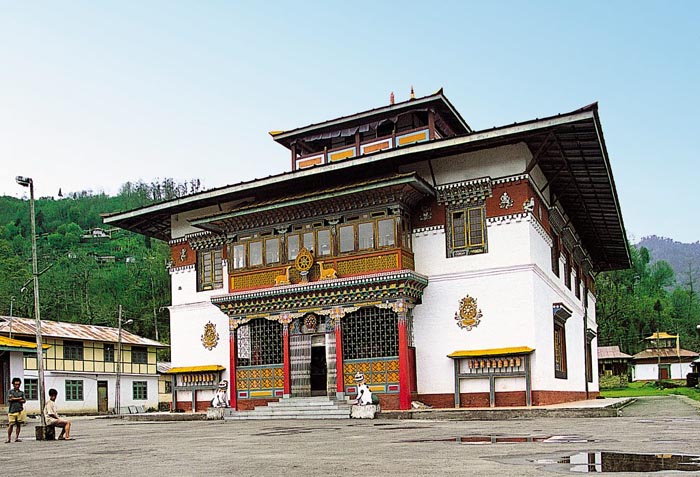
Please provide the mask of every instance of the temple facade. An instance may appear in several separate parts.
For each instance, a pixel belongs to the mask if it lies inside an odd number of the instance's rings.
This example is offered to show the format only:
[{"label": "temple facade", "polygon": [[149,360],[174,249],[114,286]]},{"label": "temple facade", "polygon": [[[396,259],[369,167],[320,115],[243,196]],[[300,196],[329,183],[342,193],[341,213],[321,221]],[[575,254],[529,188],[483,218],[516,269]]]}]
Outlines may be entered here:
[{"label": "temple facade", "polygon": [[409,409],[414,399],[435,407],[542,405],[596,397],[598,390],[594,273],[629,267],[629,250],[596,104],[566,114],[474,132],[441,91],[434,94],[287,131],[270,132],[272,139],[290,151],[291,171],[249,182],[244,182],[108,216],[105,223],[169,242],[171,249],[172,305],[170,309],[174,407],[185,410],[207,408],[220,379],[229,380],[230,406],[243,410],[284,397],[320,395],[341,399],[356,392],[353,376],[360,371],[385,409]]}]

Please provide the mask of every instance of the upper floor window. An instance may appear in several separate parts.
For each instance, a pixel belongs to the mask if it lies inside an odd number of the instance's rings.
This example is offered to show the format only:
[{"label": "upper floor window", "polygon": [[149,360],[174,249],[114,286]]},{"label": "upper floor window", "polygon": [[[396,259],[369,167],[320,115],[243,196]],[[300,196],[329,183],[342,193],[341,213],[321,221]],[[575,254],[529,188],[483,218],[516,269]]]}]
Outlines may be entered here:
[{"label": "upper floor window", "polygon": [[197,255],[198,291],[210,290],[223,287],[222,252],[221,248],[216,250],[198,251]]},{"label": "upper floor window", "polygon": [[460,256],[470,254],[483,253],[487,251],[486,236],[485,211],[485,207],[483,205],[464,209],[448,209],[447,222],[447,227],[448,231],[447,236],[448,241],[447,252],[448,257]]},{"label": "upper floor window", "polygon": [[551,264],[552,271],[558,278],[560,274],[560,247],[559,236],[552,232]]},{"label": "upper floor window", "polygon": [[562,254],[564,258],[564,278],[565,286],[569,289],[571,289],[571,277],[572,271],[571,266],[570,255],[568,251],[564,250],[563,249]]},{"label": "upper floor window", "polygon": [[269,238],[265,240],[265,262],[268,264],[276,263],[280,262],[280,239],[276,237],[274,238]]},{"label": "upper floor window", "polygon": [[315,250],[315,256],[326,256],[331,255],[331,234],[329,229],[321,229],[316,231],[316,237],[317,247]]},{"label": "upper floor window", "polygon": [[576,265],[574,267],[575,274],[574,289],[574,290],[576,298],[580,299],[581,297],[581,270],[580,266]]},{"label": "upper floor window", "polygon": [[63,341],[63,358],[67,360],[83,360],[83,343],[80,341]]},{"label": "upper floor window", "polygon": [[115,356],[114,351],[115,349],[113,344],[104,344],[104,361],[107,362],[114,362],[115,360]]},{"label": "upper floor window", "polygon": [[351,225],[339,226],[339,252],[343,253],[355,251],[355,236],[354,227]]},{"label": "upper floor window", "polygon": [[132,346],[131,351],[131,362],[134,364],[147,364],[148,360],[148,355],[146,347]]}]

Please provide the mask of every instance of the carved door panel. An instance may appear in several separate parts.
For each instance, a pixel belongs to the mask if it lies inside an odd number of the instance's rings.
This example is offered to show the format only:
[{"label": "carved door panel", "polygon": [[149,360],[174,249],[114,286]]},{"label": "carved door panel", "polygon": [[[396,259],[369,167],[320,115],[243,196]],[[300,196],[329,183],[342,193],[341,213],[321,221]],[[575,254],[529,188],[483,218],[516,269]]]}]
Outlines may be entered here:
[{"label": "carved door panel", "polygon": [[336,342],[334,333],[328,333],[325,335],[326,339],[326,344],[325,348],[326,352],[327,374],[327,395],[332,397],[336,395],[337,370],[336,367]]},{"label": "carved door panel", "polygon": [[291,392],[293,397],[305,397],[311,395],[310,371],[311,357],[311,335],[305,335],[299,334],[290,336],[290,356],[291,378]]}]

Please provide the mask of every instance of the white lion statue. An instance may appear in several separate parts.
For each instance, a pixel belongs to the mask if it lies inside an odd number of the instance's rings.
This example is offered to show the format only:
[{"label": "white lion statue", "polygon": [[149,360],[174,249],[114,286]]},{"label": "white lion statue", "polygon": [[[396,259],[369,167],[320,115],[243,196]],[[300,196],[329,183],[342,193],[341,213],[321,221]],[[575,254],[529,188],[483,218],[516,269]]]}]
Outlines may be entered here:
[{"label": "white lion statue", "polygon": [[214,397],[211,401],[211,407],[218,408],[224,408],[229,407],[227,400],[228,380],[223,380],[219,383],[217,391]]}]

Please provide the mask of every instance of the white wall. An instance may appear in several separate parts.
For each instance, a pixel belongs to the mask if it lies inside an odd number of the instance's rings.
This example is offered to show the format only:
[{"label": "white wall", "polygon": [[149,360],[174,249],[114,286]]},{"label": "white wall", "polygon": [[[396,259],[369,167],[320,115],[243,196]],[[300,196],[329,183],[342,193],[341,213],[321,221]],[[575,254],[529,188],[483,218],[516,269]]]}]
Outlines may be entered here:
[{"label": "white wall", "polygon": [[[414,330],[418,387],[418,393],[452,393],[454,389],[453,361],[446,356],[456,350],[472,350],[533,345],[535,339],[532,326],[532,271],[529,265],[528,236],[529,222],[522,220],[506,225],[488,225],[489,253],[449,259],[445,258],[445,238],[443,229],[416,233],[413,238],[416,271],[429,276],[429,284],[424,293],[422,303],[414,309]],[[469,331],[459,328],[455,317],[460,301],[467,295],[475,298],[483,316],[479,325]],[[488,391],[488,380],[464,380],[462,391]],[[525,389],[521,379],[499,379],[497,383],[497,390]]]},{"label": "white wall", "polygon": [[[652,380],[658,380],[658,367],[657,363],[652,363],[650,364],[634,364],[632,369],[633,381]],[[670,378],[668,379],[685,379],[688,373],[692,372],[691,363],[677,363],[670,363]],[[662,365],[669,364],[669,363],[662,363]]]},{"label": "white wall", "polygon": [[[223,374],[223,379],[231,380],[228,372],[230,355],[229,350],[229,317],[208,301],[176,305],[170,307],[171,341],[171,363],[173,367],[208,365],[218,364],[226,368]],[[204,347],[201,338],[204,332],[204,327],[208,322],[212,322],[219,337],[217,345],[210,350]],[[183,400],[179,396],[177,400]]]},{"label": "white wall", "polygon": [[[488,253],[464,257],[446,258],[444,228],[416,232],[413,237],[416,271],[428,276],[429,282],[420,305],[414,309],[414,319],[418,388],[419,393],[450,393],[454,391],[453,361],[445,356],[454,351],[526,346],[536,349],[532,356],[532,390],[540,390],[584,392],[586,388],[584,312],[581,299],[563,285],[563,262],[560,267],[560,277],[556,277],[551,270],[550,240],[532,216],[488,221]],[[566,323],[567,379],[554,378],[553,303],[564,303],[573,313]],[[460,329],[454,317],[459,307],[459,301],[467,295],[475,298],[483,316],[479,325],[470,331]],[[495,382],[497,391],[525,390],[524,379],[500,379]],[[484,380],[464,380],[461,385],[461,392],[488,391],[488,381]],[[588,384],[589,391],[597,391],[597,367],[593,364],[594,382]],[[588,327],[595,330],[595,314],[589,310]],[[593,357],[597,353],[594,342]]]},{"label": "white wall", "polygon": [[[506,176],[522,174],[525,170],[527,163],[532,156],[525,143],[518,144],[477,151],[477,152],[437,158],[432,160],[433,171],[438,185],[443,184],[485,177],[497,178]],[[402,169],[403,172],[416,170],[422,178],[432,183],[432,176],[428,162],[417,164],[411,164]]]},{"label": "white wall", "polygon": [[[98,408],[97,381],[107,381],[108,391],[108,409],[112,413],[115,403],[116,378],[114,374],[105,375],[92,373],[76,373],[72,374],[57,372],[45,371],[45,397],[48,401],[48,390],[54,388],[59,392],[56,400],[59,413],[96,413]],[[158,409],[158,392],[157,375],[140,375],[122,374],[120,380],[121,407],[132,406],[143,406],[147,409],[152,408]],[[83,380],[83,401],[66,401],[65,380]],[[147,381],[147,400],[133,400],[133,385],[133,381]],[[26,408],[29,412],[39,412],[39,400],[34,401],[27,401]],[[24,377],[37,379],[38,374],[36,370],[27,370]]]}]

